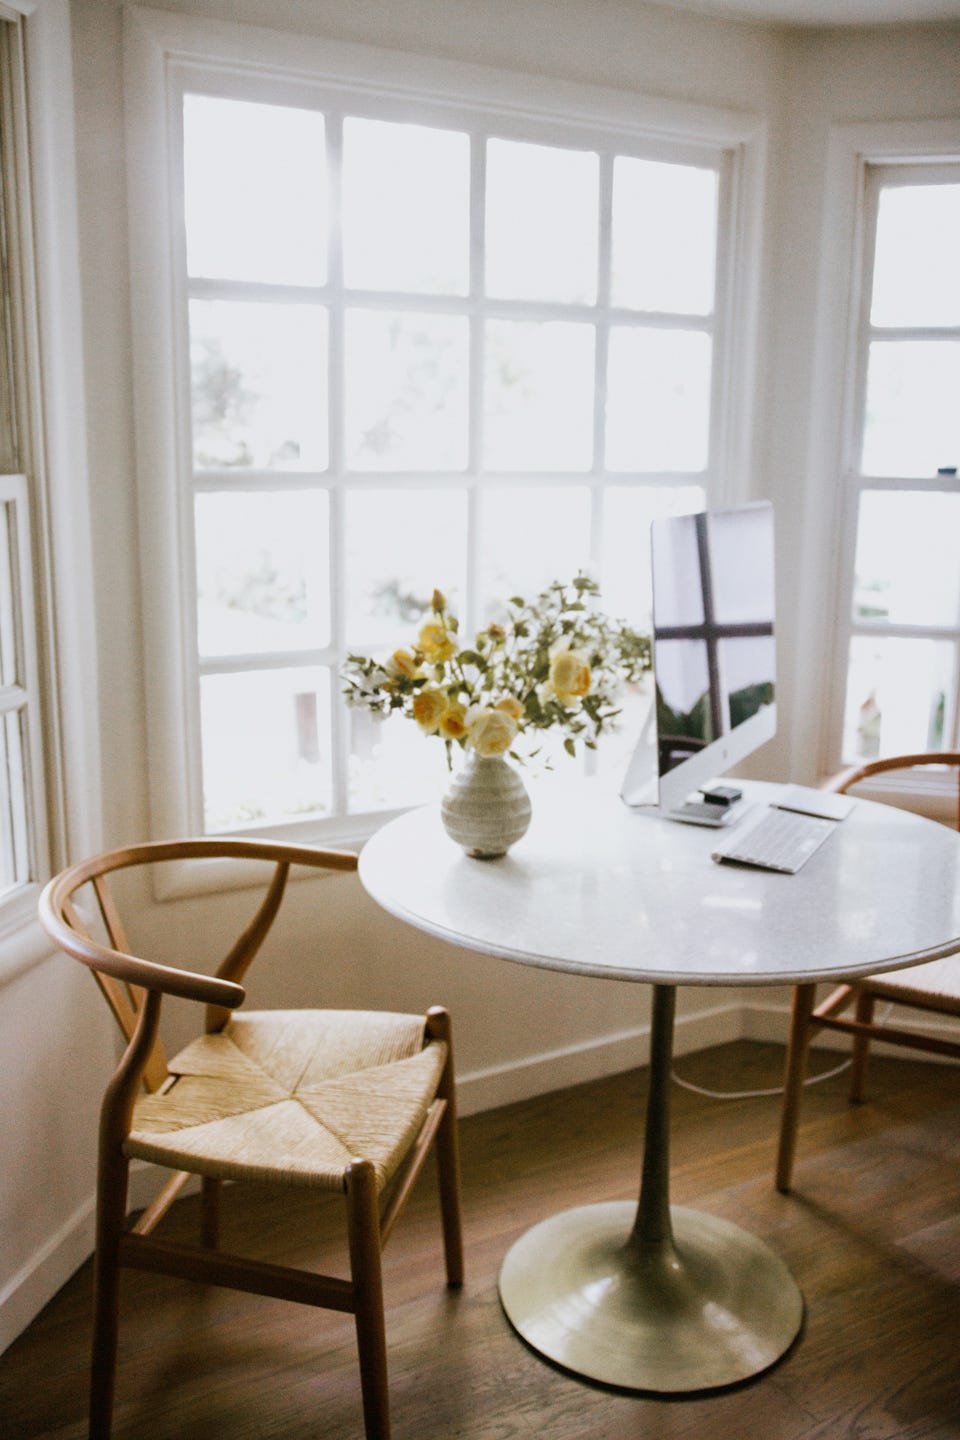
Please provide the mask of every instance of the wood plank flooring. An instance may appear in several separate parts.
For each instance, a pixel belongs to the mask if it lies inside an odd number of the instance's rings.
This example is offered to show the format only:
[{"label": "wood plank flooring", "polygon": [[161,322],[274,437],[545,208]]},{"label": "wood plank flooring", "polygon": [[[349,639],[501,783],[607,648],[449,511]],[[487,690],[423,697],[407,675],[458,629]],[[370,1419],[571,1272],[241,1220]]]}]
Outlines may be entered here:
[{"label": "wood plank flooring", "polygon": [[[848,1106],[842,1076],[806,1091],[793,1195],[781,1197],[772,1185],[777,1099],[711,1100],[673,1087],[673,1199],[734,1220],[771,1243],[789,1264],[807,1299],[805,1330],[792,1352],[768,1374],[731,1391],[680,1401],[614,1393],[579,1381],[544,1363],[516,1337],[499,1308],[495,1279],[505,1250],[526,1227],[555,1211],[596,1200],[636,1198],[646,1073],[638,1071],[468,1118],[462,1124],[468,1281],[461,1293],[445,1290],[432,1173],[425,1176],[387,1251],[385,1279],[395,1440],[856,1440],[956,1440],[960,1435],[960,1068],[901,1061],[874,1061],[867,1105]],[[124,1277],[115,1440],[362,1440],[352,1320],[346,1317],[129,1272]],[[0,1359],[0,1434],[7,1440],[79,1440],[84,1435],[90,1303],[88,1263]],[[268,1258],[341,1271],[339,1211],[295,1191],[277,1196],[233,1186],[226,1196],[224,1245]],[[738,1042],[677,1061],[683,1076],[709,1088],[740,1090],[778,1085],[783,1059],[779,1047]],[[198,1202],[190,1197],[176,1204],[163,1233],[194,1238]],[[829,1069],[835,1057],[819,1055],[812,1068]]]}]

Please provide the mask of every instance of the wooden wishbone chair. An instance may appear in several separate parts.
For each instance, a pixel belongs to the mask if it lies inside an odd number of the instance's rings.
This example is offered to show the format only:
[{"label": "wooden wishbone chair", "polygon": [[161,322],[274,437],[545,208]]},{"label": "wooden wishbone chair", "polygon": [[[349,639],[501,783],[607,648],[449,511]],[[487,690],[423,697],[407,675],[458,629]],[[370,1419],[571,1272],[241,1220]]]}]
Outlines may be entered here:
[{"label": "wooden wishbone chair", "polygon": [[[364,1420],[367,1440],[389,1440],[390,1427],[380,1254],[431,1146],[436,1141],[447,1281],[456,1287],[463,1277],[458,1150],[449,1016],[439,1007],[422,1016],[360,1011],[242,1011],[244,974],[262,944],[281,905],[291,865],[353,872],[356,855],[273,842],[223,838],[200,838],[125,847],[70,867],[47,884],[40,901],[40,921],[60,949],[92,970],[126,1038],[126,1048],[102,1101],[98,1164],[94,1326],[89,1433],[92,1440],[109,1440],[118,1335],[118,1277],[121,1266],[155,1271],[354,1314],[358,1344]],[[265,862],[271,868],[263,901],[213,976],[136,956],[131,950],[107,877],[153,863],[226,860]],[[342,1193],[346,1206],[350,1279],[338,1278],[226,1254],[217,1247],[221,1182],[246,1178]],[[166,1243],[151,1233],[191,1174],[202,1176],[201,1245]],[[204,1032],[167,1063],[157,1033],[165,995],[181,997],[206,1006]],[[177,1172],[132,1228],[126,1225],[128,1172],[131,1159],[149,1160]],[[89,919],[97,910],[108,942],[95,938]],[[204,937],[190,942],[191,967]]]},{"label": "wooden wishbone chair", "polygon": [[[954,955],[932,962],[840,985],[817,1006],[815,984],[798,985],[794,988],[776,1173],[776,1188],[785,1192],[790,1190],[795,1153],[800,1103],[810,1040],[821,1027],[851,1034],[853,1042],[849,1099],[856,1104],[863,1100],[870,1041],[874,1038],[903,1047],[960,1058],[960,1042],[907,1030],[874,1017],[877,1000],[928,1013],[960,1018],[960,955]],[[879,774],[934,766],[953,771],[958,794],[952,823],[960,831],[960,751],[918,753],[878,759],[844,769],[821,788],[836,793],[844,793],[863,780]],[[853,1018],[841,1013],[854,1005]]]}]

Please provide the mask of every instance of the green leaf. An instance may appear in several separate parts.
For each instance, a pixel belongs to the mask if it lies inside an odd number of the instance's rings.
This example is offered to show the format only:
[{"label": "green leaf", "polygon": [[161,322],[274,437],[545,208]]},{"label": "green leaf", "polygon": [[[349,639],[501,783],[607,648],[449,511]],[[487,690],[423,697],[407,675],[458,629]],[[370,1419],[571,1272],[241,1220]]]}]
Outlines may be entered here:
[{"label": "green leaf", "polygon": [[574,739],[568,737],[564,739],[563,745],[564,749],[571,757],[575,757],[576,751]]}]

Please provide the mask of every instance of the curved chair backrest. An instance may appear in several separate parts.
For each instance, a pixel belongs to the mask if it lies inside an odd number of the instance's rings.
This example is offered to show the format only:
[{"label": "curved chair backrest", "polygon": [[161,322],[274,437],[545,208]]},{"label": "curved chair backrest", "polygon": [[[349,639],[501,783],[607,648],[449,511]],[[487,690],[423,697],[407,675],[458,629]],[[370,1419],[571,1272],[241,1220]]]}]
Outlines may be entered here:
[{"label": "curved chair backrest", "polygon": [[827,782],[824,788],[837,793],[844,793],[855,784],[876,775],[894,771],[930,767],[952,768],[955,772],[957,781],[957,808],[954,825],[960,831],[960,751],[941,751],[937,752],[921,752],[875,759],[844,769]]},{"label": "curved chair backrest", "polygon": [[[246,997],[241,981],[267,935],[279,910],[291,865],[346,871],[356,870],[358,857],[354,853],[258,840],[209,837],[139,844],[109,851],[64,870],[49,883],[41,896],[38,915],[45,930],[62,950],[91,969],[127,1042],[131,1042],[142,1016],[147,994],[172,995],[206,1004],[206,1032],[221,1030],[229,1015]],[[126,870],[162,862],[181,862],[189,860],[264,861],[272,866],[263,900],[212,975],[152,961],[134,954],[107,877]],[[154,1091],[167,1079],[166,1059],[158,1038],[153,1041],[142,1073],[146,1089]],[[96,940],[76,897],[88,885],[109,943]]]}]

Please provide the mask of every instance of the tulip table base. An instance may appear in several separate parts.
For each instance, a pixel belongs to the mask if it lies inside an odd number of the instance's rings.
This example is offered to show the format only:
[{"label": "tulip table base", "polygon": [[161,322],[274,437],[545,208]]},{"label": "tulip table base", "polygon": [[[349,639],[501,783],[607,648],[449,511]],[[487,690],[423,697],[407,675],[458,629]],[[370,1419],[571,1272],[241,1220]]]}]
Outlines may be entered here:
[{"label": "tulip table base", "polygon": [[678,1394],[729,1386],[766,1370],[787,1351],[800,1331],[803,1309],[801,1294],[783,1262],[761,1241],[728,1222],[694,1210],[672,1208],[673,1245],[645,1252],[631,1238],[636,1206],[627,1202],[592,1205],[557,1215],[530,1229],[509,1251],[500,1274],[500,1295],[504,1310],[515,1329],[538,1353],[577,1374],[611,1386],[641,1391]]},{"label": "tulip table base", "polygon": [[655,986],[650,1075],[640,1206],[625,1201],[591,1205],[558,1214],[533,1227],[513,1245],[502,1266],[499,1284],[502,1306],[515,1329],[537,1352],[574,1373],[608,1385],[639,1391],[679,1394],[730,1386],[768,1369],[790,1348],[802,1325],[803,1297],[785,1265],[764,1243],[728,1221],[690,1209],[670,1207],[668,1196],[668,1111],[675,989],[670,986]]}]

